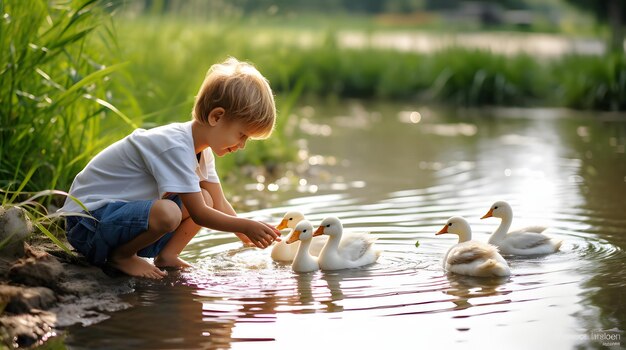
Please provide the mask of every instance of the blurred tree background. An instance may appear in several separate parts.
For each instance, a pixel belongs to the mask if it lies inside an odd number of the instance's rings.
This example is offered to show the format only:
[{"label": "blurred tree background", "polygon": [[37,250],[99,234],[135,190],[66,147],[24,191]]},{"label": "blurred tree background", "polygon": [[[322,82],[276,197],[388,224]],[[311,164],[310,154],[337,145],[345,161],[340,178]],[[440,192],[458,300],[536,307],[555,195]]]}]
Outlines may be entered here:
[{"label": "blurred tree background", "polygon": [[626,7],[623,0],[566,0],[570,3],[584,10],[593,13],[593,14],[597,20],[603,23],[608,23],[611,35],[610,37],[609,44],[610,50],[622,54],[624,53],[624,19],[626,19]]}]

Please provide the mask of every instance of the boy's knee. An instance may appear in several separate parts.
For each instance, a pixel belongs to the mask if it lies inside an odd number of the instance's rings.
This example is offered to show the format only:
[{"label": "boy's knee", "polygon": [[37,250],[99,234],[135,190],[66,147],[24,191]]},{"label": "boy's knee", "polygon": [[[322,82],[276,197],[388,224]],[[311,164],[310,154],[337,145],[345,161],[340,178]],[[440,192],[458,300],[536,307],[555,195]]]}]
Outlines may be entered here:
[{"label": "boy's knee", "polygon": [[181,210],[176,203],[170,200],[157,200],[153,205],[150,214],[149,223],[156,229],[163,232],[170,232],[175,230],[180,225],[182,217],[182,213]]}]

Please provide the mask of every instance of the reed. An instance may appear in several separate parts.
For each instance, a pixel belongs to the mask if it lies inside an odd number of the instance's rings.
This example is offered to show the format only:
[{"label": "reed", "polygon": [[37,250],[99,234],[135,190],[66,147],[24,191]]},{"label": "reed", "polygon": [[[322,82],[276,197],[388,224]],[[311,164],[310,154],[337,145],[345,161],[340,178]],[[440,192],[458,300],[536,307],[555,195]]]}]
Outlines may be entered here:
[{"label": "reed", "polygon": [[[26,0],[0,1],[0,12],[5,14],[0,24],[0,188],[18,191],[37,191],[42,189],[67,188],[75,175],[94,152],[111,140],[101,134],[101,126],[104,119],[113,118],[127,128],[138,125],[107,101],[107,95],[112,94],[109,76],[125,65],[110,63],[110,56],[91,47],[88,40],[90,35],[109,18],[112,8],[98,0],[51,1]],[[109,36],[101,39],[112,41],[116,39]]]},{"label": "reed", "polygon": [[553,96],[555,100],[566,106],[578,109],[605,110],[622,111],[626,110],[626,55],[611,54],[607,56],[587,56],[573,55],[565,57],[558,62],[554,62],[552,72],[556,88]]},{"label": "reed", "polygon": [[107,46],[116,46],[116,38],[105,28],[111,25],[110,19],[115,7],[105,1],[95,0],[53,0],[49,1],[31,0],[0,0],[0,123],[0,199],[3,207],[19,206],[25,209],[38,234],[46,237],[70,254],[59,235],[63,233],[61,215],[55,212],[54,206],[62,203],[68,194],[55,188],[68,189],[75,175],[95,153],[139,124],[139,116],[132,120],[110,102],[114,94],[119,94],[112,76],[126,65],[116,60],[109,50],[101,50],[91,44],[95,41]]}]

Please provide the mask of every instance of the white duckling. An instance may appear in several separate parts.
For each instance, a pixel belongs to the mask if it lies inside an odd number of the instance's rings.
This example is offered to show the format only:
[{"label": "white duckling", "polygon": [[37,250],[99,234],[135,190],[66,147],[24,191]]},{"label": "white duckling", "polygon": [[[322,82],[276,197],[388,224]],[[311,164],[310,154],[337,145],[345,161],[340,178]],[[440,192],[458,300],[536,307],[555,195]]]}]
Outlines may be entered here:
[{"label": "white duckling", "polygon": [[309,250],[312,240],[314,231],[311,223],[307,220],[302,220],[297,224],[287,240],[286,241],[287,244],[292,244],[299,241],[300,242],[294,260],[293,258],[292,267],[293,271],[298,272],[310,272],[319,270],[318,258],[310,255]]},{"label": "white duckling", "polygon": [[[272,248],[271,255],[272,260],[283,262],[292,262],[296,255],[300,242],[297,241],[292,244],[287,244],[285,240],[281,240],[276,242]],[[281,221],[276,227],[279,231],[288,228],[294,230],[297,224],[301,221],[305,219],[304,215],[300,212],[296,211],[291,211],[286,213]],[[321,250],[326,242],[327,237],[319,237],[312,240],[310,251],[314,256],[319,256]]]},{"label": "white duckling", "polygon": [[498,248],[493,245],[471,240],[471,229],[467,221],[462,217],[455,216],[450,218],[445,225],[436,235],[440,235],[446,233],[452,233],[458,235],[459,239],[458,243],[449,249],[445,256],[443,261],[444,269],[449,272],[465,275],[481,277],[509,276],[511,273],[508,264],[498,252]]},{"label": "white duckling", "polygon": [[498,247],[503,254],[516,255],[540,255],[552,253],[558,251],[562,243],[562,240],[553,239],[541,233],[548,228],[541,226],[530,226],[514,231],[508,232],[512,222],[513,214],[511,206],[506,201],[498,201],[493,204],[489,210],[481,219],[492,217],[502,218],[500,225],[489,238],[488,242]]},{"label": "white duckling", "polygon": [[354,268],[374,263],[379,257],[381,252],[375,249],[374,243],[376,239],[370,236],[366,233],[353,233],[346,235],[342,240],[343,226],[339,219],[335,217],[328,217],[323,220],[318,228],[314,233],[314,236],[328,235],[328,240],[320,253],[318,261],[321,270],[337,270],[341,269]]}]

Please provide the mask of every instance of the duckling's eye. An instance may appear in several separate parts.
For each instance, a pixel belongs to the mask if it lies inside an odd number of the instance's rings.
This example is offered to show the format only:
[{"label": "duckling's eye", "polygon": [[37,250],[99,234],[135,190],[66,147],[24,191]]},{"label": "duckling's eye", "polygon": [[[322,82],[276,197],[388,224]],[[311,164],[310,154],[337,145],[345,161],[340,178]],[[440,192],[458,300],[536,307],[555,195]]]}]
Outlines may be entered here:
[{"label": "duckling's eye", "polygon": [[448,226],[451,227],[452,225],[452,223],[448,223]]},{"label": "duckling's eye", "polygon": [[498,209],[498,206],[495,206],[494,209]]},{"label": "duckling's eye", "polygon": [[302,230],[303,233],[306,233],[307,231],[307,229]]},{"label": "duckling's eye", "polygon": [[326,227],[330,227],[330,224],[327,224]]},{"label": "duckling's eye", "polygon": [[289,218],[290,221],[294,219],[293,218]]}]

